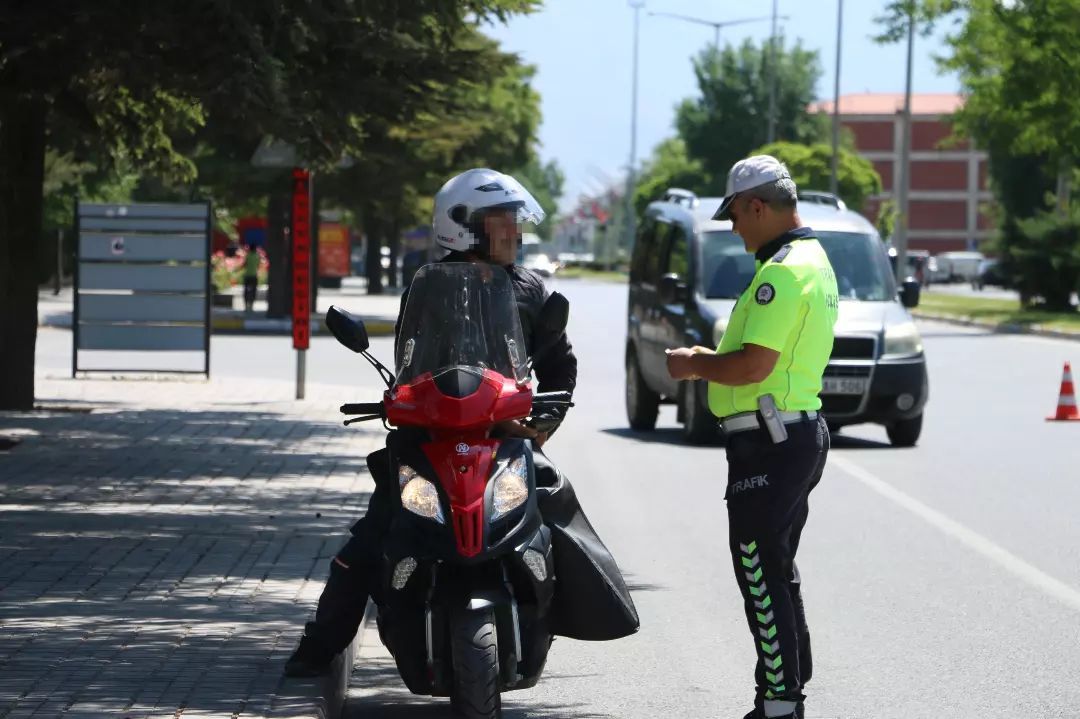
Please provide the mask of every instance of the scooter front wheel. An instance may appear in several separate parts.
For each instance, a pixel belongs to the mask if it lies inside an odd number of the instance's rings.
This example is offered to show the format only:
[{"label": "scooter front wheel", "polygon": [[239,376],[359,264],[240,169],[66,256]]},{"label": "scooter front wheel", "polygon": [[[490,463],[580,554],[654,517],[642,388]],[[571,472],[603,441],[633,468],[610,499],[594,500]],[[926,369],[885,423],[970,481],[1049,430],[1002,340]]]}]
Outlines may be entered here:
[{"label": "scooter front wheel", "polygon": [[464,612],[455,619],[452,629],[452,655],[454,678],[453,692],[451,699],[454,715],[463,719],[502,719],[499,683],[499,658],[495,617],[492,607],[482,611]]}]

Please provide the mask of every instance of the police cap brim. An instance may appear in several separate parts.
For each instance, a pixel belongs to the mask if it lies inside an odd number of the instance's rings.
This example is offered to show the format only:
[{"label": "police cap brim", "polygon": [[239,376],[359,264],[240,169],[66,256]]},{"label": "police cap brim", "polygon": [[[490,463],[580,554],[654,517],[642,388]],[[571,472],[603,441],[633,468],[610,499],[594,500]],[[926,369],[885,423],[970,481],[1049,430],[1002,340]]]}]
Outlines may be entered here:
[{"label": "police cap brim", "polygon": [[730,208],[738,194],[739,193],[733,193],[724,198],[720,206],[711,219],[716,220],[728,221],[731,219],[729,213]]}]

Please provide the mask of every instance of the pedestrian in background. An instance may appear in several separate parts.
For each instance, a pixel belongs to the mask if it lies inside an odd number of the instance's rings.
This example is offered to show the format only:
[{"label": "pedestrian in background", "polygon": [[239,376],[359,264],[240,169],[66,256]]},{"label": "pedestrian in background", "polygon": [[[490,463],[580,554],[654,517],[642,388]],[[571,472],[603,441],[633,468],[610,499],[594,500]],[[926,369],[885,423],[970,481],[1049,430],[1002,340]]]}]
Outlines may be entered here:
[{"label": "pedestrian in background", "polygon": [[243,267],[244,293],[244,298],[245,312],[252,312],[254,303],[257,295],[258,283],[258,274],[261,258],[255,246],[250,243],[246,245],[246,254]]},{"label": "pedestrian in background", "polygon": [[727,439],[729,546],[757,654],[755,708],[745,718],[803,718],[804,687],[813,673],[810,644],[795,557],[808,514],[808,495],[821,479],[830,445],[829,430],[820,414],[822,377],[831,353],[838,310],[838,292],[835,274],[812,229],[802,226],[797,210],[797,188],[784,165],[771,156],[754,156],[738,162],[729,173],[726,196],[713,219],[729,220],[757,261],[757,270],[749,287],[739,297],[718,348],[682,348],[668,351],[668,371],[674,379],[706,379],[709,383],[709,407],[719,418]]}]

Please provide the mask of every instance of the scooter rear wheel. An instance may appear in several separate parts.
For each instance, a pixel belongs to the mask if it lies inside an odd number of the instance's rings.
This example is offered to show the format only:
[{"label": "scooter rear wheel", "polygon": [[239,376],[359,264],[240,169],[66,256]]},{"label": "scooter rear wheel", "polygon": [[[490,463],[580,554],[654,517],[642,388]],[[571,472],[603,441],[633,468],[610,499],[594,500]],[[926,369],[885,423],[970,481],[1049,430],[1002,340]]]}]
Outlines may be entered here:
[{"label": "scooter rear wheel", "polygon": [[452,629],[452,656],[454,676],[453,694],[451,700],[454,716],[464,719],[498,719],[502,718],[499,684],[499,659],[495,618],[492,609],[480,612],[466,612],[457,618]]}]

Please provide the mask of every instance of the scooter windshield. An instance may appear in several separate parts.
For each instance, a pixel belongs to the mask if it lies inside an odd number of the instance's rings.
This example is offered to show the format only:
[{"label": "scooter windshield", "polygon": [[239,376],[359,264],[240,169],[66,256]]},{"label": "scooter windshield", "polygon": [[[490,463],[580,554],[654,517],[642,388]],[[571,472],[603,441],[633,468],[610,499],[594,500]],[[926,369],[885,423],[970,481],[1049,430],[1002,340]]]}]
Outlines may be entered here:
[{"label": "scooter windshield", "polygon": [[409,384],[419,376],[430,372],[436,375],[450,368],[470,368],[495,371],[507,378],[523,381],[527,378],[527,355],[515,297],[509,277],[503,268],[481,263],[437,263],[424,266],[415,274],[401,320],[395,355],[397,384]]}]

